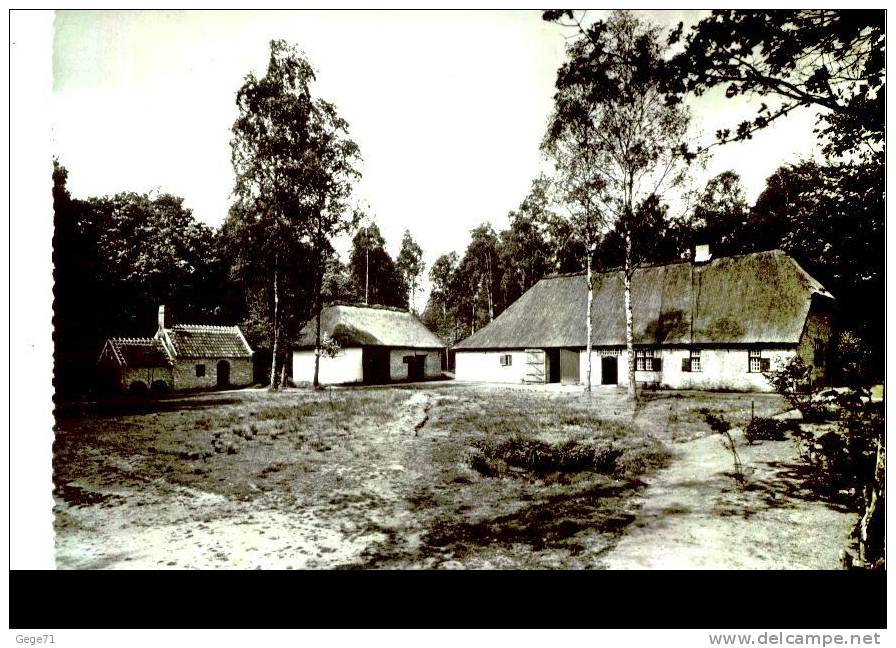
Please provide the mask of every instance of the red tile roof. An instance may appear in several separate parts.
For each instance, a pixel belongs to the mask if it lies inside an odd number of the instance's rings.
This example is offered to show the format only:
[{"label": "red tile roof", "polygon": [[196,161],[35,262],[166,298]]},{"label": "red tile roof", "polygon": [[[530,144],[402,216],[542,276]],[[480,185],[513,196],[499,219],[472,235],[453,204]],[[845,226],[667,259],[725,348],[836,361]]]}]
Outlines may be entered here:
[{"label": "red tile roof", "polygon": [[119,365],[127,367],[140,368],[169,367],[173,364],[161,340],[150,338],[110,338],[107,345],[111,348],[113,357]]},{"label": "red tile roof", "polygon": [[171,344],[176,357],[196,357],[248,358],[252,356],[252,350],[237,326],[182,325],[165,328],[164,332]]}]

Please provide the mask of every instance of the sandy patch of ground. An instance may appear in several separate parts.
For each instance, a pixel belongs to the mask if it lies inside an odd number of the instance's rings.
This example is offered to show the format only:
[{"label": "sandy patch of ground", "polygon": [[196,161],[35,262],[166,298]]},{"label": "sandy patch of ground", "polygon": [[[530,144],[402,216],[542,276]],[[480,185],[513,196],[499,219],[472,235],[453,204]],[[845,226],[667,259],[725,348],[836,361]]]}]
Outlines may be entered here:
[{"label": "sandy patch of ground", "polygon": [[744,445],[742,435],[735,431],[734,435],[746,477],[745,489],[739,486],[732,473],[732,455],[717,434],[676,445],[676,457],[671,466],[646,479],[648,487],[637,496],[635,503],[639,508],[634,521],[616,545],[603,559],[603,566],[610,569],[839,569],[838,553],[844,546],[858,515],[840,507],[820,500],[802,484],[796,446],[792,441],[766,442],[752,446]]},{"label": "sandy patch of ground", "polygon": [[[153,569],[161,568],[184,569],[290,569],[329,568],[358,561],[363,551],[387,538],[374,530],[384,522],[409,521],[410,514],[398,508],[397,481],[408,478],[406,469],[400,462],[401,436],[414,435],[427,416],[431,395],[413,391],[397,412],[397,417],[370,437],[377,445],[379,461],[359,465],[367,470],[358,475],[359,463],[347,467],[336,462],[323,467],[321,480],[357,485],[334,489],[315,505],[299,505],[300,499],[273,492],[245,501],[174,484],[160,478],[139,489],[126,488],[108,489],[91,506],[75,505],[57,497],[57,528],[56,552],[58,568]],[[115,457],[108,463],[118,470],[133,468],[128,462]],[[69,483],[69,488],[80,488],[77,481]],[[378,502],[378,507],[369,507],[371,501]]]},{"label": "sandy patch of ground", "polygon": [[[788,441],[740,448],[750,487],[742,492],[730,476],[730,456],[717,436],[710,436],[702,414],[707,408],[742,426],[752,409],[765,417],[781,409],[777,396],[699,393],[646,393],[634,411],[617,390],[597,390],[589,397],[568,389],[503,388],[499,386],[445,384],[316,392],[299,390],[271,393],[259,390],[190,396],[135,410],[81,411],[60,419],[55,450],[57,566],[61,568],[251,569],[358,568],[833,568],[855,515],[830,509],[802,489],[795,447]],[[599,439],[626,448],[619,474],[520,475],[484,477],[465,464],[464,455],[478,440],[523,434],[555,443],[570,438]]]}]

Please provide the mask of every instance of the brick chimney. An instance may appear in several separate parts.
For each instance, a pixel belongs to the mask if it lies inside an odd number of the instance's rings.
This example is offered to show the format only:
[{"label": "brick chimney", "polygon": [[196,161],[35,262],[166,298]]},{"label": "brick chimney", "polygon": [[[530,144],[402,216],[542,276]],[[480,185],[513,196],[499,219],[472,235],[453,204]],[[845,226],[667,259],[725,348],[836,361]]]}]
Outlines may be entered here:
[{"label": "brick chimney", "polygon": [[165,306],[160,304],[158,311],[158,326],[160,331],[165,328]]},{"label": "brick chimney", "polygon": [[695,245],[694,259],[693,257],[694,263],[707,263],[712,259],[712,255],[708,244]]}]

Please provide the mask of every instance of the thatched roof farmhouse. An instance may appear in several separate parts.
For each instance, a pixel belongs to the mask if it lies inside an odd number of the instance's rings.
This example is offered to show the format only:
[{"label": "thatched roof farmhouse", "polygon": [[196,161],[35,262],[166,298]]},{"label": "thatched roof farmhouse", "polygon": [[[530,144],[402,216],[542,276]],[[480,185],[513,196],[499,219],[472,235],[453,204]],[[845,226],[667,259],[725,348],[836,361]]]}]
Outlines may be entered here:
[{"label": "thatched roof farmhouse", "polygon": [[[635,269],[632,279],[636,381],[678,388],[769,389],[761,370],[798,352],[813,369],[816,381],[826,379],[833,296],[793,259],[780,250],[713,259],[704,263],[683,262]],[[541,280],[489,324],[455,346],[458,379],[509,382],[579,382],[585,379],[586,313],[587,287],[584,274],[553,276]],[[594,275],[592,383],[615,384],[625,375],[625,322],[622,272],[618,270]]]},{"label": "thatched roof farmhouse", "polygon": [[[413,314],[405,310],[383,306],[340,304],[332,304],[321,311],[321,340],[332,340],[339,348],[336,356],[321,355],[318,381],[325,384],[356,383],[382,383],[401,380],[420,380],[441,376],[446,345]],[[293,380],[299,382],[313,381],[316,339],[316,323],[313,319],[301,330],[293,348]]]}]

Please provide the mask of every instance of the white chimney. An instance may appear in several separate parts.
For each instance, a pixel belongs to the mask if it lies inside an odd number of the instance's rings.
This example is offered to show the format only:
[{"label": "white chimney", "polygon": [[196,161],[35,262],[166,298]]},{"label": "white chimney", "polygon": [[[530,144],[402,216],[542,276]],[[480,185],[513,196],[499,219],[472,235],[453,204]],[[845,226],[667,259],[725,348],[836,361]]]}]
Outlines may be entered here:
[{"label": "white chimney", "polygon": [[711,260],[712,256],[710,250],[710,246],[707,244],[704,244],[695,246],[694,263],[705,263]]},{"label": "white chimney", "polygon": [[160,332],[165,326],[165,306],[160,304],[158,311],[158,325]]}]

